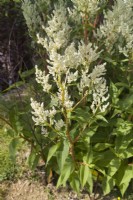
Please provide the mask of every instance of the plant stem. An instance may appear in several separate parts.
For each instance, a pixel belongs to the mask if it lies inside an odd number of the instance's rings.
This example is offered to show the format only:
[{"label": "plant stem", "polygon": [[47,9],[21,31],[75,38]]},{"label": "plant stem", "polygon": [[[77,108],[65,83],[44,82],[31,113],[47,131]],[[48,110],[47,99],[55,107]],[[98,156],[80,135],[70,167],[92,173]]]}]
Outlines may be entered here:
[{"label": "plant stem", "polygon": [[88,32],[87,28],[88,22],[88,15],[86,13],[84,17],[83,18],[83,22],[82,20],[84,32],[84,41],[87,46],[88,42]]},{"label": "plant stem", "polygon": [[71,113],[83,100],[87,97],[88,93],[89,92],[87,92],[76,105],[72,108]]},{"label": "plant stem", "polygon": [[74,147],[74,143],[70,135],[69,126],[69,120],[67,116],[66,110],[64,107],[64,114],[66,122],[66,135],[68,139],[68,140],[70,143],[70,153],[75,164],[75,158]]}]

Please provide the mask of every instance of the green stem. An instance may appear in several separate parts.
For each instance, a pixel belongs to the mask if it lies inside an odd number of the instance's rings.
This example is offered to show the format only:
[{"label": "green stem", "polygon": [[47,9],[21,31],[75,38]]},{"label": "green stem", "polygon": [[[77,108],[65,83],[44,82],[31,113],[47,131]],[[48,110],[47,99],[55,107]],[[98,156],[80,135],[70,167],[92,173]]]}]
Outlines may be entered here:
[{"label": "green stem", "polygon": [[81,99],[71,110],[71,112],[84,100],[88,95],[88,91]]}]

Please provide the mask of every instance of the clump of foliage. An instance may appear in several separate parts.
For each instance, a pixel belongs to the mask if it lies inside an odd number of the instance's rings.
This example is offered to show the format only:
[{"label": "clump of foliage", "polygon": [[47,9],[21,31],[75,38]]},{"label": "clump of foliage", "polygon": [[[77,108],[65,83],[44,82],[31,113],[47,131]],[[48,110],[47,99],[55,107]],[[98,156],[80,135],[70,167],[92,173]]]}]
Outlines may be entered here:
[{"label": "clump of foliage", "polygon": [[[132,132],[133,128],[132,120],[133,104],[132,97],[133,93],[132,66],[133,62],[132,55],[133,51],[132,46],[132,34],[133,30],[132,17],[133,19],[132,8],[133,4],[131,0],[126,1],[120,0],[116,1],[110,10],[107,1],[84,1],[72,0],[72,6],[68,8],[63,0],[55,6],[55,9],[48,19],[47,24],[41,28],[47,36],[44,38],[37,32],[38,42],[48,51],[48,73],[40,70],[36,66],[36,79],[38,83],[42,85],[42,89],[44,93],[44,104],[31,99],[31,105],[33,109],[33,119],[37,127],[41,126],[41,130],[35,135],[41,138],[41,143],[44,156],[46,163],[46,168],[55,171],[59,176],[57,186],[64,185],[69,182],[72,188],[78,192],[85,187],[91,194],[93,190],[93,185],[96,180],[101,182],[104,194],[109,193],[114,186],[118,186],[122,194],[124,194],[132,178],[132,155],[133,149],[132,144],[133,136]],[[103,20],[99,20],[101,15],[103,15]]]},{"label": "clump of foliage", "polygon": [[[22,107],[22,103],[20,100],[20,95],[18,99],[18,93],[13,93],[13,90],[12,93],[14,94],[8,94],[4,96],[4,99],[1,95],[0,98],[0,182],[4,180],[8,180],[15,179],[21,176],[24,170],[25,171],[27,167],[27,157],[26,155],[29,150],[27,143],[25,143],[26,139],[24,138],[24,133],[22,137],[21,136],[22,129],[25,134],[24,126],[28,132],[28,128],[26,127],[26,123],[22,116],[25,111]],[[27,120],[28,125],[30,126],[30,120]],[[27,110],[29,108],[25,107],[26,111]]]}]

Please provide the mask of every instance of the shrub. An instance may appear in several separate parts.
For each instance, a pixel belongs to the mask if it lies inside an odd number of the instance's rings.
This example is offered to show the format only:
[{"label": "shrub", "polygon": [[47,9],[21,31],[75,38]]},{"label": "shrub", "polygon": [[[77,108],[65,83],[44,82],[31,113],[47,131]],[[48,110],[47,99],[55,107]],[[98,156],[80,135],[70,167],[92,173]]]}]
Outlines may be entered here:
[{"label": "shrub", "polygon": [[[106,1],[86,1],[72,0],[70,6],[67,5],[68,1],[59,1],[54,7],[54,11],[50,13],[47,22],[42,26],[42,30],[37,33],[37,37],[38,43],[42,45],[48,55],[47,64],[48,72],[42,71],[36,65],[36,80],[40,85],[39,95],[31,99],[31,103],[33,119],[35,126],[30,122],[31,129],[27,129],[22,121],[22,115],[19,114],[17,119],[20,122],[19,127],[23,127],[21,130],[16,128],[17,123],[14,123],[15,130],[28,141],[32,144],[32,150],[29,159],[30,166],[34,168],[41,157],[44,159],[48,177],[52,170],[58,175],[57,187],[68,184],[78,193],[85,188],[92,194],[95,182],[99,182],[105,194],[109,193],[116,185],[120,190],[123,196],[133,176],[132,172],[133,168],[132,160],[133,144],[133,97],[133,82],[132,75],[133,71],[132,66],[133,60],[132,55],[133,51],[132,46],[132,38],[133,26],[132,22],[133,14],[132,10],[133,4],[132,0],[119,0],[115,1],[113,7]],[[44,32],[44,38],[40,32]]]},{"label": "shrub", "polygon": [[[50,169],[56,172],[59,176],[57,187],[61,185],[65,186],[68,180],[72,188],[78,192],[85,187],[91,193],[93,190],[93,184],[95,180],[101,180],[103,190],[106,195],[116,184],[123,195],[132,177],[132,165],[130,162],[132,155],[132,132],[133,128],[132,119],[132,82],[131,78],[132,68],[132,37],[133,25],[131,20],[133,16],[132,11],[133,2],[129,0],[127,1],[119,0],[109,9],[107,1],[84,1],[72,0],[73,6],[67,7],[63,1],[55,5],[55,9],[51,14],[46,26],[41,26],[47,36],[46,38],[41,37],[40,33],[37,33],[38,41],[47,51],[49,58],[47,67],[49,71],[47,74],[36,67],[36,79],[38,83],[42,85],[42,89],[44,93],[44,104],[31,99],[31,104],[33,117],[36,127],[40,126],[41,130],[36,134],[43,138],[41,142],[46,161],[46,168]],[[103,22],[99,17],[103,14]],[[126,102],[130,102],[127,107]]]}]

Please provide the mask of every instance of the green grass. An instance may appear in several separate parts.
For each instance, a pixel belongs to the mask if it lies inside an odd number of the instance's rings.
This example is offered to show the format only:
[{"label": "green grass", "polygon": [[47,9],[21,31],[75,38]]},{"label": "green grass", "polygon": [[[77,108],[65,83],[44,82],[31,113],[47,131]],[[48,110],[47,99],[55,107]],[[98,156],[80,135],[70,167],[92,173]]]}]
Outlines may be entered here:
[{"label": "green grass", "polygon": [[12,174],[13,176],[14,170],[14,165],[10,157],[9,150],[9,145],[11,141],[12,138],[5,133],[3,129],[0,129],[0,181],[11,178]]}]

